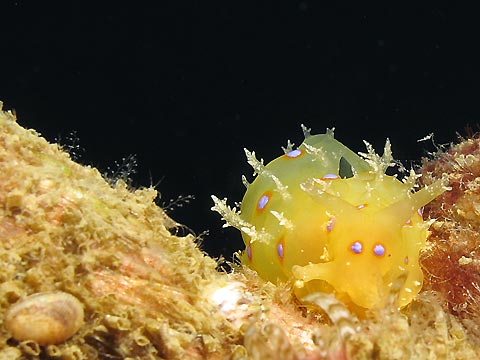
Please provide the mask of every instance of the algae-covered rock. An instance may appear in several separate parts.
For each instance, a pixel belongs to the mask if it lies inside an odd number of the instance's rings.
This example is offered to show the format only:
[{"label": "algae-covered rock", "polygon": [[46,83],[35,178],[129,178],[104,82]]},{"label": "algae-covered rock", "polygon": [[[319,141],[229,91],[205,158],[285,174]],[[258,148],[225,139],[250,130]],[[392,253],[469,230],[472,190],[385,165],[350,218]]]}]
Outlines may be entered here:
[{"label": "algae-covered rock", "polygon": [[431,229],[432,233],[427,247],[422,255],[422,261],[426,275],[425,288],[434,290],[442,294],[441,302],[445,309],[459,318],[473,336],[471,336],[480,348],[480,253],[479,249],[480,241],[480,137],[473,136],[453,145],[448,149],[439,153],[432,159],[425,162],[422,168],[422,181],[427,184],[446,174],[451,191],[444,194],[426,207],[426,213],[437,219]]},{"label": "algae-covered rock", "polygon": [[56,356],[69,358],[73,352],[82,358],[121,358],[132,356],[147,358],[179,358],[186,356],[193,358],[224,351],[230,344],[225,340],[237,336],[229,322],[219,315],[217,306],[202,295],[204,286],[220,280],[221,275],[216,272],[216,262],[199,250],[191,234],[180,238],[167,230],[175,224],[155,203],[156,191],[151,188],[131,190],[120,180],[112,188],[96,169],[75,163],[58,145],[50,144],[34,131],[20,127],[10,112],[0,112],[0,268],[0,320],[11,306],[28,295],[44,292],[61,291],[76,297],[82,304],[85,314],[84,324],[69,340],[57,345],[40,347],[33,341],[26,343],[13,339],[3,325],[0,329],[0,356],[15,353],[12,348],[19,349],[23,354],[46,355],[53,352]]}]

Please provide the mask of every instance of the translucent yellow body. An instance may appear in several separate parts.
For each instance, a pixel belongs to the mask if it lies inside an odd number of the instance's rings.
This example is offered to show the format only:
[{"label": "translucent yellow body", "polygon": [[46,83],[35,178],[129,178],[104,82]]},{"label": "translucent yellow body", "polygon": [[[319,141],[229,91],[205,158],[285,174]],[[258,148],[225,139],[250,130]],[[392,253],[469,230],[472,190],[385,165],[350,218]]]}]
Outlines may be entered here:
[{"label": "translucent yellow body", "polygon": [[[422,287],[423,275],[419,265],[419,252],[425,245],[429,223],[423,221],[420,208],[444,191],[444,187],[439,183],[415,192],[412,191],[412,180],[403,182],[392,176],[383,174],[392,161],[387,154],[380,158],[369,147],[369,154],[360,157],[333,138],[333,133],[308,136],[298,149],[288,151],[256,172],[260,173],[248,188],[241,205],[241,220],[251,227],[243,227],[242,233],[246,248],[241,257],[243,262],[258,272],[260,276],[273,282],[293,280],[297,287],[297,296],[319,291],[333,293],[339,298],[363,308],[378,308],[385,305],[392,283],[399,279],[406,279],[398,295],[398,306],[409,304]],[[262,236],[252,236],[253,230]]]}]

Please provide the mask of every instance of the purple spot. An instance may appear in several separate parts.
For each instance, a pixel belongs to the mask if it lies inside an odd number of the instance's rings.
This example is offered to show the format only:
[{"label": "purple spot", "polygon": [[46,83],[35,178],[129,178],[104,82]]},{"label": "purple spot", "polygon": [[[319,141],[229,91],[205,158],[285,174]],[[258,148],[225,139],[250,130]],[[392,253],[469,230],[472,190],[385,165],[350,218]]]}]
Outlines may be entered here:
[{"label": "purple spot", "polygon": [[385,250],[384,246],[380,244],[376,244],[373,249],[374,254],[377,256],[383,256],[385,252]]},{"label": "purple spot", "polygon": [[361,242],[357,241],[351,245],[351,249],[355,254],[359,254],[362,253],[362,247],[363,247]]},{"label": "purple spot", "polygon": [[361,204],[357,206],[357,210],[358,208],[359,210],[365,208],[366,206],[366,204]]},{"label": "purple spot", "polygon": [[409,227],[412,223],[411,219],[408,219],[406,223],[406,225],[409,225]]},{"label": "purple spot", "polygon": [[302,151],[298,149],[294,150],[293,150],[287,153],[286,152],[286,156],[291,158],[295,158],[301,155],[302,153]]},{"label": "purple spot", "polygon": [[407,264],[408,264],[409,260],[408,256],[406,256],[404,260],[404,263]]},{"label": "purple spot", "polygon": [[335,218],[332,218],[328,221],[327,226],[327,232],[333,231],[332,230],[335,224]]},{"label": "purple spot", "polygon": [[247,252],[247,256],[250,262],[252,259],[252,252],[251,245],[250,243],[247,247],[246,252]]},{"label": "purple spot", "polygon": [[257,206],[257,207],[259,210],[263,210],[267,204],[269,200],[270,199],[268,195],[262,195],[259,200]]},{"label": "purple spot", "polygon": [[423,209],[419,208],[417,211],[417,212],[421,218],[422,216],[423,218]]},{"label": "purple spot", "polygon": [[277,246],[277,253],[280,259],[283,259],[284,257],[284,248],[282,243],[279,243]]},{"label": "purple spot", "polygon": [[322,179],[327,180],[331,180],[338,179],[339,177],[338,175],[329,173],[330,174],[325,174],[322,178]]}]

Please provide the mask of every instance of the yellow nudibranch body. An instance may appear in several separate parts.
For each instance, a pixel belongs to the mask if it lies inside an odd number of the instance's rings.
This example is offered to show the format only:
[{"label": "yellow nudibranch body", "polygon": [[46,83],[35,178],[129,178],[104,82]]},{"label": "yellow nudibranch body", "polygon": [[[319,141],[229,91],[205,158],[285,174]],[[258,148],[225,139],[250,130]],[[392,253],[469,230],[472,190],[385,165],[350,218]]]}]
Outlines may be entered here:
[{"label": "yellow nudibranch body", "polygon": [[417,176],[412,170],[409,177],[401,181],[394,176],[385,175],[385,169],[394,164],[388,139],[383,156],[378,156],[367,142],[367,153],[358,155],[333,138],[333,130],[327,130],[326,134],[311,135],[303,125],[305,141],[296,150],[289,145],[284,154],[266,165],[256,159],[255,154],[245,150],[248,162],[252,165],[257,176],[248,187],[241,204],[241,212],[228,207],[225,200],[220,200],[214,197],[215,205],[212,209],[220,213],[227,222],[226,226],[234,226],[241,230],[246,249],[241,254],[241,261],[258,272],[261,277],[274,283],[293,280],[298,298],[317,292],[334,293],[340,300],[368,310],[385,307],[393,283],[399,278],[405,281],[397,295],[397,306],[403,307],[412,301],[422,287],[423,274],[419,264],[419,252],[425,245],[430,221],[423,221],[421,208],[446,190],[443,183],[438,182],[415,192],[413,190]]}]

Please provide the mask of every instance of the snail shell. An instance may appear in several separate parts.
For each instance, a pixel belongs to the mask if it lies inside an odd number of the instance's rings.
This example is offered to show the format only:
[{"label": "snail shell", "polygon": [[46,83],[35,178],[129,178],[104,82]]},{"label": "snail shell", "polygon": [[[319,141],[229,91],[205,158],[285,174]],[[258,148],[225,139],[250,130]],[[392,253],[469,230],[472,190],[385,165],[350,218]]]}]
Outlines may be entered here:
[{"label": "snail shell", "polygon": [[32,295],[20,300],[9,308],[5,316],[5,327],[9,331],[13,338],[19,341],[28,340],[36,341],[39,345],[48,345],[61,343],[75,334],[83,324],[84,320],[84,313],[82,304],[77,298],[70,294],[63,292],[43,292]]}]

